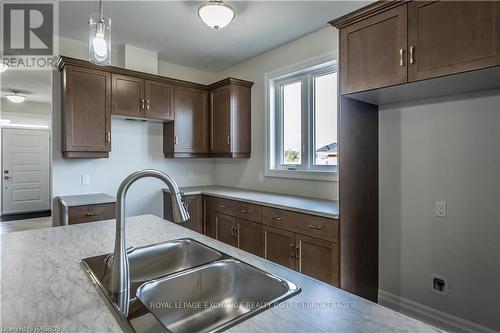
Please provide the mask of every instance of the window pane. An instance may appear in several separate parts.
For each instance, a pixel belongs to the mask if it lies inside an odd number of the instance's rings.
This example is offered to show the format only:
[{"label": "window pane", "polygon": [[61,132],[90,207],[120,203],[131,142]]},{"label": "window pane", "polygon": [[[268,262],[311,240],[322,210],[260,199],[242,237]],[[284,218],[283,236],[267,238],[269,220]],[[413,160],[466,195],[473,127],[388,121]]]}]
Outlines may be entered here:
[{"label": "window pane", "polygon": [[332,73],[320,76],[314,77],[315,125],[315,165],[337,165],[337,73]]},{"label": "window pane", "polygon": [[288,84],[283,87],[283,159],[282,163],[286,165],[292,165],[301,164],[301,86],[301,82],[297,82]]}]

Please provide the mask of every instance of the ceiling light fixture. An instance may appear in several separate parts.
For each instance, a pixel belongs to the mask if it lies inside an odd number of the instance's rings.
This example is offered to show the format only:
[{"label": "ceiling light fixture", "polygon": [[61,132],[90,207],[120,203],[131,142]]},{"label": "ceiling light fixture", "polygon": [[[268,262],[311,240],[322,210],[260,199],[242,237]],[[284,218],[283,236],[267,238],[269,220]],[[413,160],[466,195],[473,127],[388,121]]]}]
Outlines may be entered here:
[{"label": "ceiling light fixture", "polygon": [[6,63],[0,61],[0,73],[2,73],[6,71],[9,67]]},{"label": "ceiling light fixture", "polygon": [[233,9],[229,6],[223,3],[223,0],[209,0],[208,2],[198,8],[198,15],[205,24],[210,27],[216,30],[226,27],[235,17],[235,13]]},{"label": "ceiling light fixture", "polygon": [[89,24],[90,33],[89,34],[89,61],[95,64],[104,66],[111,65],[111,18],[103,16],[103,1],[99,0],[99,13],[90,15]]},{"label": "ceiling light fixture", "polygon": [[12,94],[8,94],[4,96],[11,102],[16,103],[20,103],[24,102],[27,98],[26,96],[22,95],[21,95],[17,92],[13,92]]}]

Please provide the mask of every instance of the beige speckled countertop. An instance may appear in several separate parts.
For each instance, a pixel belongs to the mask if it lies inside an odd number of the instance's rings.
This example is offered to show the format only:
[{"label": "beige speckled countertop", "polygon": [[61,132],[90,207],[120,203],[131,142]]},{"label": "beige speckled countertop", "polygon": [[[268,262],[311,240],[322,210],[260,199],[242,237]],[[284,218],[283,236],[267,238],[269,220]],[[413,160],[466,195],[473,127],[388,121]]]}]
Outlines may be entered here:
[{"label": "beige speckled countertop", "polygon": [[[27,329],[21,332],[29,332],[37,326],[49,326],[53,328],[52,332],[78,333],[123,332],[118,323],[80,265],[80,259],[112,252],[114,243],[115,221],[106,221],[6,234],[1,235],[1,330],[6,331]],[[231,328],[226,332],[276,332],[365,332],[440,332],[436,328],[386,308],[253,255],[152,215],[127,218],[127,246],[141,246],[181,238],[192,238],[264,270],[278,275],[299,285],[303,291],[275,307],[262,312]]]},{"label": "beige speckled countertop", "polygon": [[[203,194],[228,199],[243,201],[260,205],[278,208],[310,214],[329,218],[338,219],[339,215],[338,202],[333,200],[329,200],[297,196],[282,194],[222,186],[214,185],[205,186],[181,187],[180,191],[187,195]],[[168,192],[168,188],[163,190]]]}]

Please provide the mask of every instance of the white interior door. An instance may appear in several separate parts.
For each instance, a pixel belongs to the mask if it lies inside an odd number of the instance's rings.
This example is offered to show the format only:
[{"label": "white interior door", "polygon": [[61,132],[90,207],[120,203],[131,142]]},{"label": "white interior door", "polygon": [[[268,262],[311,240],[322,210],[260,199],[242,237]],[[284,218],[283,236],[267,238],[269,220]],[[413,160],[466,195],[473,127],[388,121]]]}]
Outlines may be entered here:
[{"label": "white interior door", "polygon": [[49,130],[16,129],[4,128],[2,131],[2,214],[20,213],[27,212],[50,210],[49,173]]}]

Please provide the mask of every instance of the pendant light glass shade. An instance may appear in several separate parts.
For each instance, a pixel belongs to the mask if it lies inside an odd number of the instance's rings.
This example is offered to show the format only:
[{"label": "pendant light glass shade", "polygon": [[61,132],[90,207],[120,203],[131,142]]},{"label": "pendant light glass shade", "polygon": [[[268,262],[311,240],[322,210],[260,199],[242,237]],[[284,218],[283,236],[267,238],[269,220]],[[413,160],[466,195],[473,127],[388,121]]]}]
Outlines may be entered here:
[{"label": "pendant light glass shade", "polygon": [[99,14],[90,14],[89,27],[90,28],[89,35],[89,61],[95,64],[104,66],[111,65],[111,19],[107,17],[103,16]]},{"label": "pendant light glass shade", "polygon": [[4,96],[11,102],[16,103],[20,103],[24,102],[27,98],[26,96],[18,94],[19,93],[15,92],[12,94],[8,94]]},{"label": "pendant light glass shade", "polygon": [[208,26],[212,28],[217,30],[223,28],[229,24],[235,17],[235,13],[233,9],[228,5],[224,4],[222,0],[209,0],[207,3],[199,7],[198,14],[202,21]]}]

